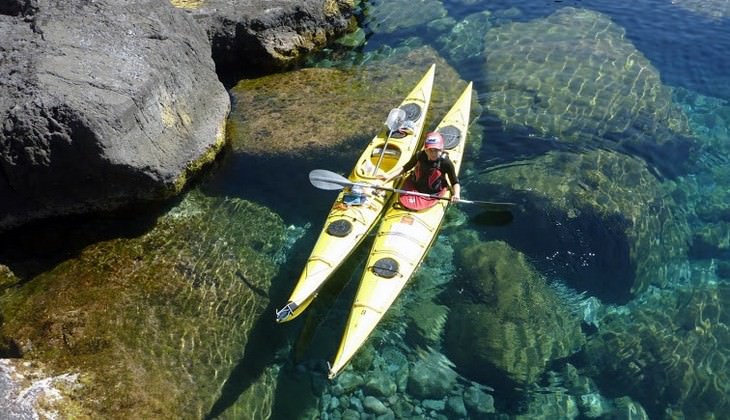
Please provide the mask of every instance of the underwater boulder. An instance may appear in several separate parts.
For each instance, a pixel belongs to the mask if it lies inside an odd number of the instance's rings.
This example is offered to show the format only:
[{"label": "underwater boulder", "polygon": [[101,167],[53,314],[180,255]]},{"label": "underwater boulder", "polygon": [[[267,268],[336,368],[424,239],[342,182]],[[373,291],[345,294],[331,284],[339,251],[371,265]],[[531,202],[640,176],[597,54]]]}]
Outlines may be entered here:
[{"label": "underwater boulder", "polygon": [[618,391],[640,402],[651,418],[660,418],[667,414],[665,407],[672,407],[672,418],[723,418],[730,409],[729,391],[730,387],[730,312],[730,285],[721,283],[691,286],[654,293],[629,304],[626,311],[617,312],[605,318],[599,332],[588,341],[585,351],[591,355],[591,362],[600,373],[598,382],[605,390]]},{"label": "underwater boulder", "polygon": [[518,384],[524,384],[534,382],[550,361],[569,356],[578,350],[585,341],[578,317],[566,308],[555,293],[522,254],[500,241],[483,242],[475,241],[460,248],[459,258],[461,262],[464,300],[452,303],[447,325],[444,349],[460,371],[476,380],[493,381],[495,372]]},{"label": "underwater boulder", "polygon": [[688,245],[691,235],[685,214],[677,210],[684,204],[674,201],[675,184],[669,182],[663,183],[651,173],[645,162],[611,150],[595,150],[580,154],[556,151],[528,160],[515,162],[479,175],[477,185],[470,184],[468,189],[489,188],[507,190],[521,198],[527,211],[511,223],[510,244],[539,262],[541,270],[555,271],[576,290],[584,290],[606,302],[624,303],[652,285],[662,287],[678,280],[686,270]]},{"label": "underwater boulder", "polygon": [[671,3],[691,12],[700,15],[716,20],[721,20],[730,17],[730,3],[724,0],[672,0]]},{"label": "underwater boulder", "polygon": [[[1,333],[19,345],[24,359],[43,361],[52,375],[78,371],[83,391],[70,392],[64,397],[81,406],[89,418],[158,418],[205,417],[229,373],[242,355],[257,320],[268,305],[267,292],[274,277],[286,242],[286,229],[281,219],[266,208],[244,200],[208,198],[194,190],[176,207],[158,219],[152,229],[136,237],[118,237],[93,243],[51,268],[0,295],[0,316],[3,320]],[[274,389],[258,389],[256,404],[271,404],[273,399],[263,397]],[[98,230],[101,222],[90,222],[82,228]],[[260,410],[252,406],[248,412]]]},{"label": "underwater boulder", "polygon": [[[391,57],[379,57],[364,65],[345,70],[330,68],[309,68],[240,81],[231,91],[233,104],[228,126],[228,135],[234,152],[265,158],[294,158],[320,161],[329,157],[349,155],[354,159],[364,147],[383,127],[389,110],[397,106],[421,78],[432,63],[436,63],[436,73],[434,85],[439,87],[439,95],[433,95],[431,105],[426,115],[427,123],[443,116],[464,85],[456,71],[431,48],[423,47]],[[348,170],[353,160],[348,160]],[[473,115],[479,115],[476,108]]]},{"label": "underwater boulder", "polygon": [[527,127],[546,137],[581,148],[606,148],[641,154],[643,158],[668,176],[685,173],[696,146],[691,138],[686,117],[673,102],[670,89],[663,85],[658,71],[648,60],[625,36],[625,30],[600,13],[566,6],[544,19],[495,26],[486,33],[486,58],[485,75],[488,91],[483,93],[488,109],[498,117],[506,127]]}]

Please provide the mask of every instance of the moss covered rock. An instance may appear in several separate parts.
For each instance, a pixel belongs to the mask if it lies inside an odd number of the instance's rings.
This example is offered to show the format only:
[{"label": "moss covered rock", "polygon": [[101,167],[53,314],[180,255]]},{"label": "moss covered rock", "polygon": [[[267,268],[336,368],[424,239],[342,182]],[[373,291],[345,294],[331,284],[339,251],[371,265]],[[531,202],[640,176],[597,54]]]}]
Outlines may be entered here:
[{"label": "moss covered rock", "polygon": [[578,350],[585,340],[580,328],[580,320],[568,311],[558,297],[521,253],[517,252],[502,241],[482,242],[474,241],[462,248],[459,256],[465,288],[464,295],[471,299],[453,304],[447,322],[445,350],[460,370],[488,381],[494,369],[516,382],[522,384],[533,382],[543,371],[549,361],[568,356]]},{"label": "moss covered rock", "polygon": [[154,228],[138,237],[110,239],[87,246],[79,254],[36,276],[19,287],[5,290],[0,297],[0,308],[3,320],[2,333],[20,344],[24,359],[43,361],[52,374],[79,372],[83,390],[69,396],[95,418],[160,418],[203,417],[209,410],[220,388],[234,365],[241,357],[254,322],[268,303],[266,292],[278,268],[276,259],[284,244],[285,228],[280,218],[259,205],[236,199],[211,199],[193,191],[174,209],[159,219]]},{"label": "moss covered rock", "polygon": [[[390,109],[397,106],[421,78],[431,64],[436,62],[436,73],[431,105],[427,114],[426,127],[435,126],[435,122],[444,115],[465,85],[456,71],[432,49],[424,47],[392,57],[378,57],[374,62],[346,70],[327,68],[309,68],[242,81],[231,91],[234,103],[228,126],[228,132],[234,151],[261,157],[271,156],[321,160],[331,156],[358,155],[373,136],[381,130]],[[477,118],[480,108],[475,105],[472,114]]]},{"label": "moss covered rock", "polygon": [[[543,136],[587,147],[617,148],[643,154],[655,164],[670,173],[676,173],[695,146],[689,135],[687,119],[672,101],[671,91],[662,84],[659,72],[635,46],[626,39],[624,30],[602,14],[593,11],[565,7],[544,19],[492,27],[486,34],[486,78],[489,91],[485,94],[487,108],[499,117],[506,126],[529,127]],[[656,158],[671,155],[671,164]]]},{"label": "moss covered rock", "polygon": [[676,417],[693,418],[722,418],[730,408],[730,318],[730,285],[718,284],[664,291],[628,305],[628,311],[614,314],[606,318],[600,332],[587,343],[586,350],[604,378],[608,379],[606,386],[615,388],[641,402],[652,418],[663,416],[665,407],[672,406]]}]

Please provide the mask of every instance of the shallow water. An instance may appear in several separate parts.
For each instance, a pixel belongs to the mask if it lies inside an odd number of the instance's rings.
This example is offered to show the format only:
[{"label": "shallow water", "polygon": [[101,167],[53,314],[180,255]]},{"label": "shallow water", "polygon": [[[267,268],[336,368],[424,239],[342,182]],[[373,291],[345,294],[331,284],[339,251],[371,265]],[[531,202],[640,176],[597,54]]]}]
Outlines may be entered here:
[{"label": "shallow water", "polygon": [[[221,303],[208,311],[228,314],[252,306],[240,319],[247,329],[227,340],[246,347],[230,350],[224,333],[204,357],[231,361],[233,368],[221,391],[207,386],[199,407],[210,418],[495,418],[501,415],[540,418],[652,417],[722,417],[730,406],[728,281],[730,277],[729,210],[726,198],[730,85],[730,7],[723,2],[653,0],[629,3],[602,0],[525,2],[464,0],[410,2],[371,0],[358,16],[367,42],[352,48],[336,45],[308,60],[306,66],[349,70],[427,46],[433,48],[465,80],[473,80],[482,110],[470,128],[470,138],[482,140],[461,174],[465,198],[517,202],[512,218],[457,205],[425,262],[354,362],[334,382],[326,381],[326,363],[334,355],[367,255],[369,240],[341,267],[306,313],[294,322],[276,325],[273,312],[286,302],[335,195],[309,186],[305,173],[318,167],[345,173],[358,154],[357,139],[323,157],[284,154],[262,157],[237,148],[229,149],[193,190],[224,203],[202,206],[208,236],[190,239],[194,256],[167,264],[193,278],[189,296],[168,303],[205,299],[206,293],[221,293]],[[34,244],[29,252],[49,257],[40,265],[24,260],[22,248],[4,256],[26,280],[51,271],[62,261],[71,261],[96,243],[120,237],[132,240],[152,231],[155,220],[120,220],[75,242],[48,238],[49,250]],[[239,223],[241,203],[261,204],[276,215],[264,219],[273,233],[287,226],[272,246],[260,230]],[[184,200],[149,217],[174,220],[188,210]],[[239,277],[246,283],[222,292],[208,281]],[[241,255],[251,256],[267,275],[249,276]],[[27,244],[36,236],[31,234],[3,242]],[[220,378],[198,377],[193,382],[218,383]],[[189,340],[207,340],[205,332],[195,332]],[[177,249],[164,242],[158,247],[172,254]],[[200,366],[194,374],[207,375],[212,371]],[[235,301],[245,295],[249,306]]]}]

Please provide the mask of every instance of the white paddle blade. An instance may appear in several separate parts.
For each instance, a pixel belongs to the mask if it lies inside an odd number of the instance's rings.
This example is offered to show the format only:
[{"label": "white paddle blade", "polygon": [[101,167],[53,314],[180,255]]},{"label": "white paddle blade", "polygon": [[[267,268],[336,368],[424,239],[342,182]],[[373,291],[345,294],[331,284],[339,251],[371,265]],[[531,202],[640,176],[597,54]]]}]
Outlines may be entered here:
[{"label": "white paddle blade", "polygon": [[339,190],[355,184],[339,174],[329,171],[321,169],[314,169],[309,174],[310,183],[318,189],[329,190]]},{"label": "white paddle blade", "polygon": [[397,130],[405,119],[406,118],[406,114],[404,110],[399,108],[391,109],[387,117],[385,124],[391,132]]}]

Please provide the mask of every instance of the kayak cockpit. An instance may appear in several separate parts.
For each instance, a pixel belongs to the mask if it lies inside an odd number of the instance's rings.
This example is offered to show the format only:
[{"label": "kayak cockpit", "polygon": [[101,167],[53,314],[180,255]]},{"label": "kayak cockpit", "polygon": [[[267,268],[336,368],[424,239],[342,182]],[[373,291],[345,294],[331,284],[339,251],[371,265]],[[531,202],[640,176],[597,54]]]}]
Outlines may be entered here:
[{"label": "kayak cockpit", "polygon": [[388,144],[382,145],[382,144],[372,148],[372,153],[361,162],[358,169],[358,175],[362,177],[374,177],[378,175],[382,175],[388,173],[396,167],[400,159],[402,153],[400,148],[396,145]]}]

